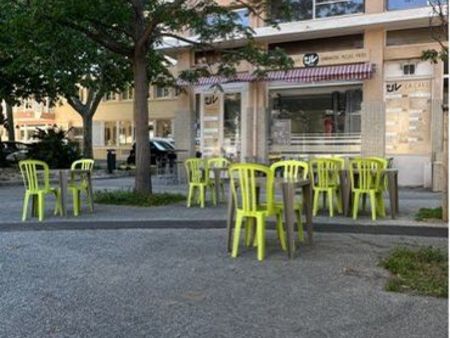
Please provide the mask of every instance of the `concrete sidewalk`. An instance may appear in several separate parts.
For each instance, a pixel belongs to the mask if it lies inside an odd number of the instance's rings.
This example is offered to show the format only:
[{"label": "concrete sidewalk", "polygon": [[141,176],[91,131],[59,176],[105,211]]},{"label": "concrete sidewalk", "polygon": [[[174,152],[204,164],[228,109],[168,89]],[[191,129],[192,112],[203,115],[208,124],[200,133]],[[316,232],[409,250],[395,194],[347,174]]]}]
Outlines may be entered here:
[{"label": "concrete sidewalk", "polygon": [[[182,227],[184,223],[201,228],[216,228],[225,226],[226,214],[226,204],[217,207],[210,205],[203,209],[198,207],[186,208],[184,202],[167,206],[147,208],[96,204],[95,214],[91,214],[84,208],[80,217],[74,217],[69,207],[69,215],[63,219],[61,217],[52,215],[53,202],[49,196],[47,206],[45,224],[62,223],[83,223],[87,227],[91,224],[121,222],[125,228],[127,223],[135,224],[140,223],[143,228],[146,223],[158,224],[158,227]],[[337,216],[330,219],[325,212],[314,219],[316,230],[325,229],[336,229],[343,226],[358,228],[362,226],[370,232],[378,233],[380,227],[390,227],[391,229],[400,227],[409,228],[446,229],[448,225],[441,222],[418,222],[414,220],[414,215],[421,207],[436,207],[440,205],[440,194],[421,189],[400,189],[400,214],[397,219],[393,220],[389,217],[372,222],[368,211],[360,216],[356,222],[349,217]],[[1,186],[0,191],[0,230],[4,224],[15,225],[19,228],[24,225],[21,221],[21,215],[23,192],[23,186]],[[132,189],[134,181],[132,177],[94,180],[94,190],[101,190]],[[154,192],[172,192],[186,194],[186,185],[163,185],[154,183]],[[25,224],[35,225],[36,219],[32,219]]]}]

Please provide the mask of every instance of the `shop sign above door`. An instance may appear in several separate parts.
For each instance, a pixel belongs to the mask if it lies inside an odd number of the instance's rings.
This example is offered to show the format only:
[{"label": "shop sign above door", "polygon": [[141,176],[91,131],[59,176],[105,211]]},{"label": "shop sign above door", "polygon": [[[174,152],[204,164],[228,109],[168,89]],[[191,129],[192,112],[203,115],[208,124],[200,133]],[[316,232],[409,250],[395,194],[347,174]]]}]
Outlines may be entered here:
[{"label": "shop sign above door", "polygon": [[352,50],[346,50],[333,52],[313,53],[307,53],[303,54],[291,55],[292,60],[293,59],[295,67],[309,67],[320,66],[333,65],[346,64],[359,63],[370,62],[370,57],[368,49],[354,49]]}]

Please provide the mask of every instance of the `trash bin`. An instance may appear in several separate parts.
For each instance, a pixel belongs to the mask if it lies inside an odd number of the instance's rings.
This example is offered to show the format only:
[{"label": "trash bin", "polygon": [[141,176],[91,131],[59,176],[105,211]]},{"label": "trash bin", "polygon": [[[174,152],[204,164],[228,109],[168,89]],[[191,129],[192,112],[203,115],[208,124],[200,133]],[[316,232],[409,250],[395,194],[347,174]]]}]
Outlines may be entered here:
[{"label": "trash bin", "polygon": [[116,168],[116,153],[114,149],[107,149],[107,170],[111,175]]}]

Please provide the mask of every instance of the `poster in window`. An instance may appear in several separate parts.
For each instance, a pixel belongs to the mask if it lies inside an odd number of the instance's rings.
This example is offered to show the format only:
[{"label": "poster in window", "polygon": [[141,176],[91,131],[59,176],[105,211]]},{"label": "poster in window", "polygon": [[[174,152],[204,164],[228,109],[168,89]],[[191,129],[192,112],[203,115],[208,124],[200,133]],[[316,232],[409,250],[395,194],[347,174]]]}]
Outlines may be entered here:
[{"label": "poster in window", "polygon": [[291,120],[289,119],[274,119],[271,128],[271,133],[273,144],[278,145],[288,145],[290,144],[291,134]]},{"label": "poster in window", "polygon": [[202,143],[202,149],[204,156],[211,156],[220,154],[220,142],[219,138],[220,122],[220,103],[221,101],[218,95],[210,94],[212,95],[205,95],[203,99],[203,137],[201,141]]},{"label": "poster in window", "polygon": [[386,113],[386,152],[391,155],[406,154],[418,154],[425,155],[430,153],[431,149],[431,133],[430,129],[431,119],[431,80],[411,80],[409,81],[394,81],[386,82],[385,87]]}]

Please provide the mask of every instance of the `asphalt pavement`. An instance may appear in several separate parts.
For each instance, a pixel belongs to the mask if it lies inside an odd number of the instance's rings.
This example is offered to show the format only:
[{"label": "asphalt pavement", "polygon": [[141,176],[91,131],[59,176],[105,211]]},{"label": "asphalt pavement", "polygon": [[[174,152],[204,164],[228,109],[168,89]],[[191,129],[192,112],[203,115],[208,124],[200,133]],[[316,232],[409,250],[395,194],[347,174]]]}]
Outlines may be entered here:
[{"label": "asphalt pavement", "polygon": [[264,262],[257,262],[254,249],[241,249],[241,256],[234,260],[225,254],[225,235],[223,230],[102,230],[3,232],[0,237],[0,337],[262,337],[397,337],[447,337],[448,323],[448,300],[442,299],[392,293],[382,290],[389,274],[378,266],[379,260],[397,245],[413,247],[429,244],[447,249],[447,239],[397,236],[380,236],[345,234],[316,234],[314,246],[305,245],[300,248],[295,259],[290,261],[279,248],[273,230],[268,233],[268,255]]}]

